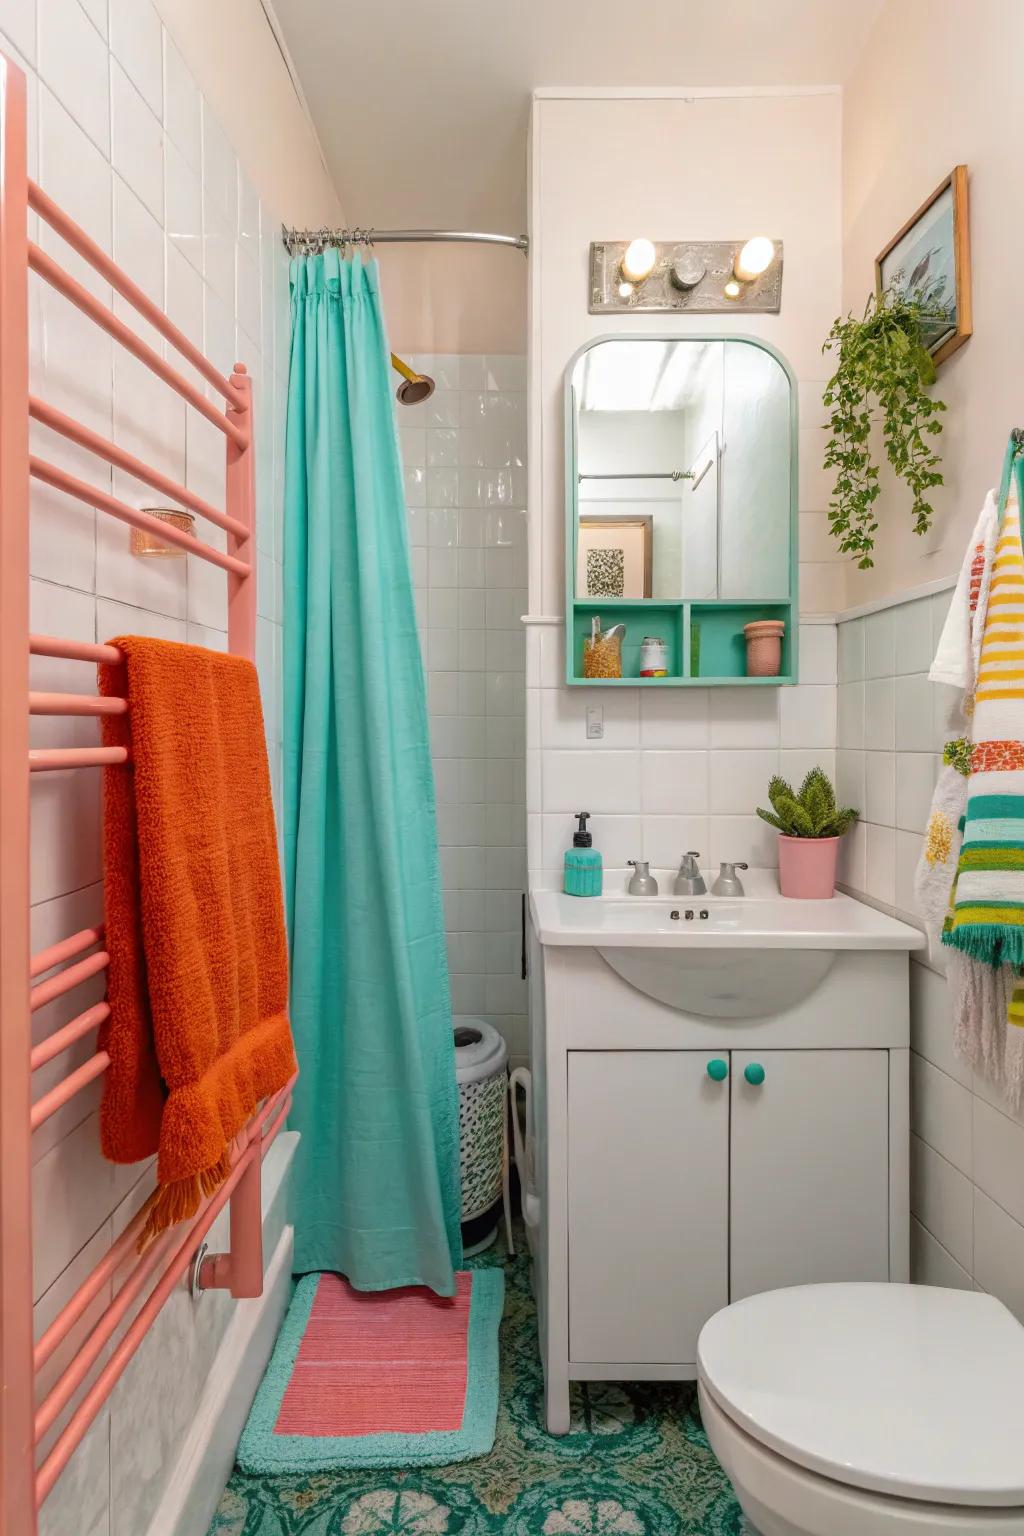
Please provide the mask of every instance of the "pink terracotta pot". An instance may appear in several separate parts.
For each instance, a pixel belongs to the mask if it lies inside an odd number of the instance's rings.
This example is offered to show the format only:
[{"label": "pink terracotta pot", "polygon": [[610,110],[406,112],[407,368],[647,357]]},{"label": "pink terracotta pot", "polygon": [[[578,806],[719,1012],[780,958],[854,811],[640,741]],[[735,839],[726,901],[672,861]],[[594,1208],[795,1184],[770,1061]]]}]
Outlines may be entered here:
[{"label": "pink terracotta pot", "polygon": [[786,626],[782,620],[762,620],[751,622],[744,626],[747,649],[746,674],[751,677],[778,676],[781,670],[782,639]]},{"label": "pink terracotta pot", "polygon": [[827,899],[834,896],[838,853],[840,838],[800,838],[779,834],[779,880],[781,894],[786,897],[802,899]]}]

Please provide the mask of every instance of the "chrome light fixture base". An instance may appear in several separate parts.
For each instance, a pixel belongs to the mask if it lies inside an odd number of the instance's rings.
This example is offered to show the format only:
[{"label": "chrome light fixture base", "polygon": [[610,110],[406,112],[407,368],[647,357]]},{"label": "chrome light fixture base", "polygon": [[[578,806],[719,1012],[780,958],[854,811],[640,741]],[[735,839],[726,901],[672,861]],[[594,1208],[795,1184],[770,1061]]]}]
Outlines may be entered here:
[{"label": "chrome light fixture base", "polygon": [[727,283],[734,282],[734,265],[745,241],[655,241],[657,257],[650,274],[638,282],[623,281],[622,262],[630,240],[591,242],[588,311],[592,314],[640,312],[651,313],[733,313],[740,311],[777,314],[782,306],[783,242],[773,241],[775,255],[765,271],[748,282],[738,282],[739,293],[731,297],[724,291]]}]

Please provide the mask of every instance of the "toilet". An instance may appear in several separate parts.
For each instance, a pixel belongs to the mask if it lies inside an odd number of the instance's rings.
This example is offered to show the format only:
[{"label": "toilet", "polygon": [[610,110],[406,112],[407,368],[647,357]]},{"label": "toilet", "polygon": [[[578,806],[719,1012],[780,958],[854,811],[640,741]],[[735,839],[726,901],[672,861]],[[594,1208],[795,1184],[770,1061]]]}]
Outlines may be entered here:
[{"label": "toilet", "polygon": [[710,1444],[729,1476],[751,1529],[761,1536],[995,1536],[1024,1536],[1024,1329],[998,1300],[983,1293],[910,1285],[857,1283],[812,1285],[757,1294],[726,1307],[706,1323],[697,1342],[700,1410]]}]

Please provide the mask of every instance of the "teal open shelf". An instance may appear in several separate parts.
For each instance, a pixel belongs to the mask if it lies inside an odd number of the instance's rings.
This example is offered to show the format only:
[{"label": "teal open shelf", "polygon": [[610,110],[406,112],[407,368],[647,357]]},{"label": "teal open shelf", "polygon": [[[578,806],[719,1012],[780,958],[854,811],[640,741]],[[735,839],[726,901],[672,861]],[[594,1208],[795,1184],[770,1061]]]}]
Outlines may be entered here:
[{"label": "teal open shelf", "polygon": [[[796,682],[796,662],[792,631],[792,605],[785,601],[734,600],[678,601],[619,599],[601,600],[585,599],[572,602],[570,634],[566,650],[568,684],[589,687],[672,687],[721,685],[786,686]],[[594,615],[600,617],[604,629],[621,622],[628,628],[622,649],[622,678],[613,679],[583,677],[583,642],[590,634]],[[744,624],[765,619],[784,621],[781,674],[769,677],[747,677]],[[639,676],[641,643],[645,636],[655,636],[667,642],[669,675],[660,679]],[[699,645],[693,646],[694,626],[699,627]]]}]

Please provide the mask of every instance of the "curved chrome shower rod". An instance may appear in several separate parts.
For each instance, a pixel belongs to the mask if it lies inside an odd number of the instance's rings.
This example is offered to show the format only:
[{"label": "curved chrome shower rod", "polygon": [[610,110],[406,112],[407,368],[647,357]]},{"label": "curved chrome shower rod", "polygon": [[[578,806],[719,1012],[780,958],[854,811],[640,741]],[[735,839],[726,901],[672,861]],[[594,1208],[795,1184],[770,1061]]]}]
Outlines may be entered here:
[{"label": "curved chrome shower rod", "polygon": [[291,254],[313,254],[333,246],[372,246],[379,243],[444,242],[490,244],[512,247],[527,253],[529,244],[527,236],[484,232],[417,229],[397,230],[377,230],[369,228],[332,229],[325,227],[313,230],[282,227],[283,243]]}]

